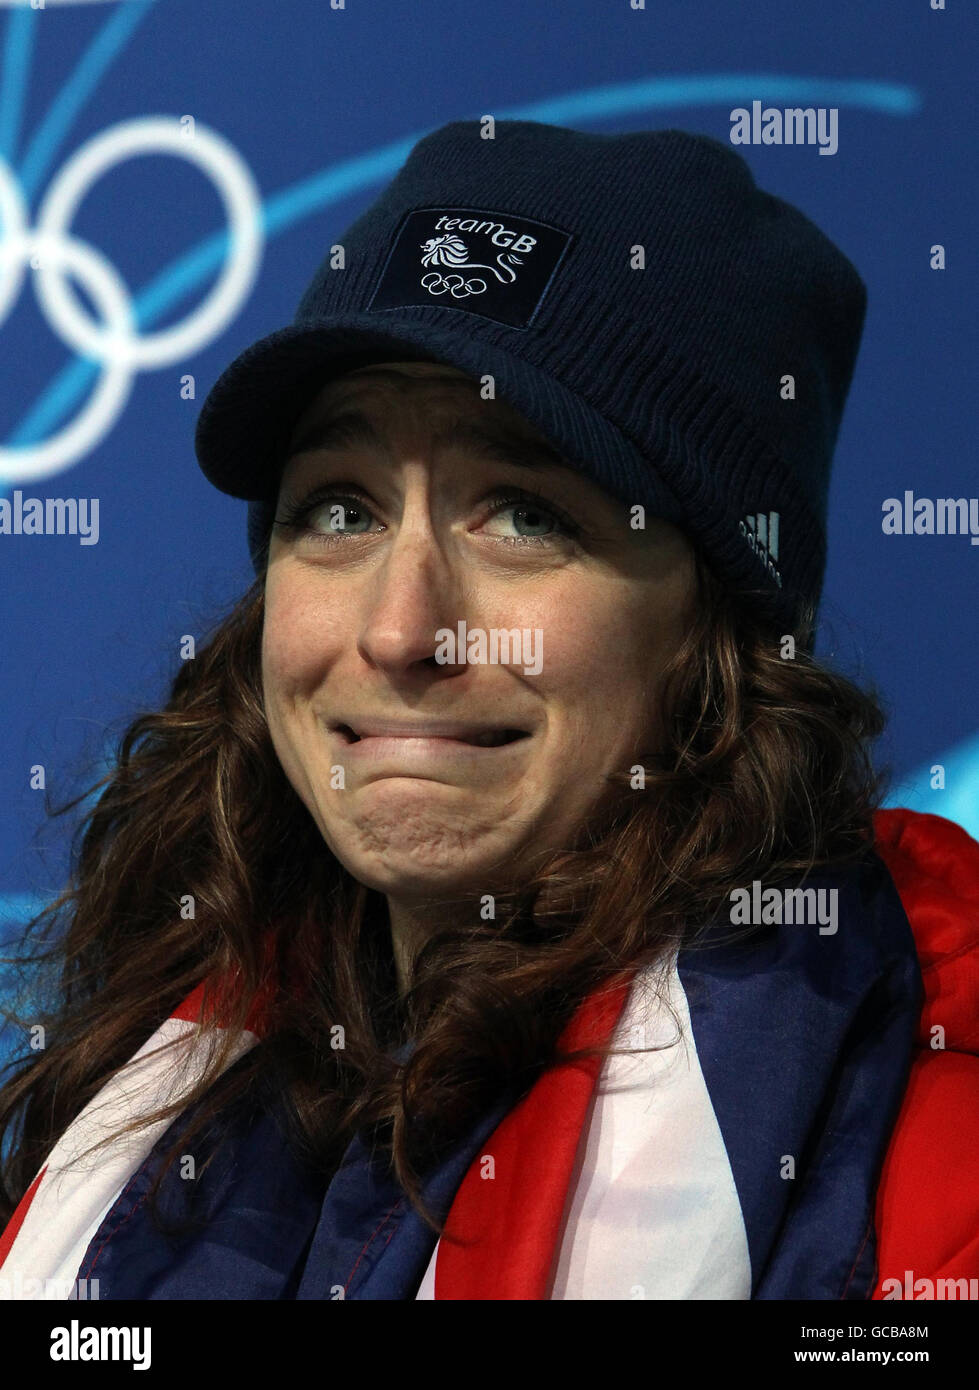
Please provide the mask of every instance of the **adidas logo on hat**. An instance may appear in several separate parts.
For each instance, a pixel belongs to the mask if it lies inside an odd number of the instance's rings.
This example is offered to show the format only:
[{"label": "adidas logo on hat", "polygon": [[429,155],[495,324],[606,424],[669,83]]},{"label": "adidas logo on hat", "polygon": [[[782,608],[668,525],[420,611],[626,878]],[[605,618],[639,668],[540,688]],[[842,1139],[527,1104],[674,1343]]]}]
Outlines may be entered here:
[{"label": "adidas logo on hat", "polygon": [[747,515],[739,524],[739,531],[781,588],[782,584],[781,574],[775,562],[778,558],[779,548],[779,528],[780,514],[774,510],[766,513],[756,513]]}]

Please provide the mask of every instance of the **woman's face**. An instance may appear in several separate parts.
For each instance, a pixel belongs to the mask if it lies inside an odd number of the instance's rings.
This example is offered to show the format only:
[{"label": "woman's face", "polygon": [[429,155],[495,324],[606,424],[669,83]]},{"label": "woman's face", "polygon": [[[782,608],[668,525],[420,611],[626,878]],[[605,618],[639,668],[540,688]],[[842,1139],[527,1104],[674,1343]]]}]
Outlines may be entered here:
[{"label": "woman's face", "polygon": [[[406,363],[360,369],[332,381],[316,396],[296,425],[280,488],[277,521],[292,507],[307,508],[296,526],[275,525],[268,563],[262,660],[269,731],[284,769],[335,855],[360,882],[406,903],[456,892],[492,892],[511,885],[541,852],[571,844],[586,814],[609,795],[608,773],[627,771],[650,741],[661,673],[691,617],[695,580],[692,547],[677,528],[648,516],[644,531],[630,528],[628,507],[560,461],[534,427],[501,400],[482,400],[477,380],[437,363]],[[487,735],[509,741],[483,747],[472,740]]]}]

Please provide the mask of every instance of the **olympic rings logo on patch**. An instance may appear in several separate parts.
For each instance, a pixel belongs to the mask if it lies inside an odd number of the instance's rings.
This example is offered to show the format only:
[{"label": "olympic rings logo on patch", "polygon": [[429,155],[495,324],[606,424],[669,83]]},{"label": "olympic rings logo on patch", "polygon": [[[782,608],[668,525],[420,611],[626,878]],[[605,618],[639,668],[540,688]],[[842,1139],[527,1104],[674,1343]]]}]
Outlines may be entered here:
[{"label": "olympic rings logo on patch", "polygon": [[[78,353],[102,364],[102,373],[92,396],[74,420],[40,444],[11,448],[0,446],[0,474],[6,482],[38,480],[71,466],[106,435],[125,406],[137,371],[163,367],[200,350],[227,326],[254,285],[263,245],[261,194],[247,165],[230,143],[212,130],[195,123],[191,134],[181,121],[170,117],[143,117],[119,123],[87,142],[61,169],[46,194],[32,229],[18,182],[9,166],[0,158],[0,328],[16,302],[30,267],[38,303],[53,330]],[[209,177],[223,202],[228,222],[228,250],[222,271],[202,303],[178,323],[151,335],[139,334],[129,289],[107,258],[93,246],[71,235],[70,226],[80,203],[100,176],[127,158],[146,153],[169,153],[191,161]],[[79,279],[103,320],[101,325],[88,316],[66,282],[71,275]]]}]

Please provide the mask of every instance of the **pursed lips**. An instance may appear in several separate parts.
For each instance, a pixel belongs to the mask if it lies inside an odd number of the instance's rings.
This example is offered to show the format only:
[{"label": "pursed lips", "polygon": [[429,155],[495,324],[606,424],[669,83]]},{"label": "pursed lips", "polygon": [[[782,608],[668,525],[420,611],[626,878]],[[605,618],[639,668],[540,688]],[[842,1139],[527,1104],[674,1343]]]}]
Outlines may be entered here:
[{"label": "pursed lips", "polygon": [[507,746],[529,737],[529,731],[510,726],[438,721],[423,721],[401,722],[362,720],[358,719],[354,725],[340,720],[330,726],[351,747],[376,741],[388,744],[395,750],[400,746],[431,744],[442,744],[484,749]]}]

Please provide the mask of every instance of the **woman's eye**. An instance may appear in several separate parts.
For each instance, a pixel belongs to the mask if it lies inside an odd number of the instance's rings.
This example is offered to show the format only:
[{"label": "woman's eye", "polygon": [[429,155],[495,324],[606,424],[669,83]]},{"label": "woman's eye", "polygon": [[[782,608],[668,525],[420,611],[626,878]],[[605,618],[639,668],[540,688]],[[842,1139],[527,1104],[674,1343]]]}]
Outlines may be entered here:
[{"label": "woman's eye", "polygon": [[[324,491],[313,494],[303,501],[288,499],[283,501],[275,523],[281,527],[310,534],[321,540],[340,540],[345,537],[370,534],[372,527],[380,526],[366,501],[352,493]],[[498,493],[487,500],[494,510],[484,525],[496,539],[512,542],[545,543],[559,538],[567,539],[578,534],[578,528],[558,510],[522,493]]]},{"label": "woman's eye", "polygon": [[370,528],[371,511],[366,504],[354,498],[345,498],[319,503],[312,508],[309,514],[309,519],[312,529],[344,534],[362,534]]},{"label": "woman's eye", "polygon": [[351,495],[339,493],[322,493],[301,503],[287,502],[281,510],[282,514],[276,520],[278,525],[290,529],[312,532],[325,538],[368,533],[374,515],[364,500]]},{"label": "woman's eye", "polygon": [[542,541],[558,537],[570,537],[576,534],[576,528],[570,521],[555,510],[530,498],[520,496],[498,497],[493,499],[496,509],[487,526],[498,522],[516,529],[518,535],[500,536],[500,539]]}]

